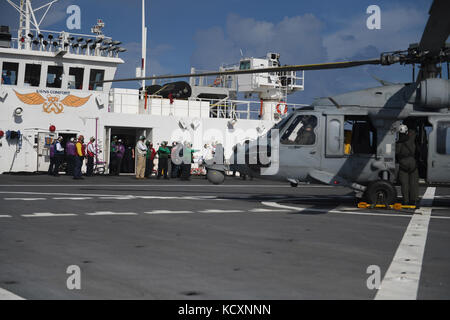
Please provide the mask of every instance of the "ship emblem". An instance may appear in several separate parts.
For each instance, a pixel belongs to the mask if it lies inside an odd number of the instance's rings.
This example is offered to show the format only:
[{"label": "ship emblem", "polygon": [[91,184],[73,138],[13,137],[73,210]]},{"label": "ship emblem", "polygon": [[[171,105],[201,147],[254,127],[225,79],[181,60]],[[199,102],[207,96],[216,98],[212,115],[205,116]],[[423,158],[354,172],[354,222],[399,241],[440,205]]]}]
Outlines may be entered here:
[{"label": "ship emblem", "polygon": [[53,112],[57,114],[61,113],[64,109],[64,106],[73,107],[80,107],[84,105],[89,99],[91,95],[83,98],[72,95],[67,95],[64,99],[60,100],[60,98],[56,96],[48,96],[47,99],[37,92],[33,93],[25,94],[20,94],[14,90],[16,95],[23,103],[31,105],[38,105],[42,104],[43,110],[44,112],[49,113]]}]

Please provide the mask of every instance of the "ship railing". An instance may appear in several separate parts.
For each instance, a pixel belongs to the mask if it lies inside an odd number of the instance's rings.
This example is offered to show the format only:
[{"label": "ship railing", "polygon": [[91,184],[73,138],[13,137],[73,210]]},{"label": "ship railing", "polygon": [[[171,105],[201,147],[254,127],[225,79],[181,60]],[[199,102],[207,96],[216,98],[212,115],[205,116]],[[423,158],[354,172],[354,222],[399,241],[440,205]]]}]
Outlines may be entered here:
[{"label": "ship railing", "polygon": [[[229,119],[242,119],[255,120],[260,119],[261,114],[261,101],[238,100],[226,99],[219,100],[199,98],[175,99],[171,105],[170,100],[159,95],[149,95],[146,97],[138,92],[128,93],[110,93],[109,104],[110,104],[109,111],[115,113],[144,114],[193,117],[206,118]],[[280,109],[281,113],[277,115],[276,109],[270,116],[271,120],[276,120],[284,115],[286,106],[288,112],[307,106],[306,104],[286,103],[280,101]]]},{"label": "ship railing", "polygon": [[[220,76],[204,76],[190,77],[189,83],[192,87],[195,86],[213,87],[230,89],[236,91],[237,89],[237,79],[235,75],[229,75],[227,76],[224,75]],[[202,70],[191,68],[191,73],[196,73],[200,74],[202,73],[215,72],[210,70]],[[225,70],[219,70],[224,72]]]}]

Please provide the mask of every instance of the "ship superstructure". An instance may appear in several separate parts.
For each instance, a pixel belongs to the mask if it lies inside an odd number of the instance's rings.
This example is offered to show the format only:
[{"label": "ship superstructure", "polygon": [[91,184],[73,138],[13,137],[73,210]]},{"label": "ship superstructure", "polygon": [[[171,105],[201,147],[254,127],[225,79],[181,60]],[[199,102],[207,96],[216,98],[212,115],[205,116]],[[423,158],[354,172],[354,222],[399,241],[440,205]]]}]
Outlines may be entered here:
[{"label": "ship superstructure", "polygon": [[[0,90],[0,173],[23,171],[31,172],[47,170],[49,163],[49,146],[59,134],[66,142],[72,137],[84,135],[87,141],[91,136],[96,137],[96,146],[102,160],[109,162],[111,136],[120,136],[131,149],[139,136],[143,135],[157,147],[163,141],[191,142],[194,149],[201,150],[205,144],[223,143],[227,156],[235,144],[262,134],[283,117],[288,111],[286,100],[287,94],[303,89],[303,73],[298,78],[295,73],[283,74],[267,74],[208,79],[191,78],[190,82],[143,83],[142,89],[111,88],[111,83],[97,83],[105,79],[113,79],[118,65],[123,64],[120,53],[125,51],[120,42],[104,35],[102,31],[105,22],[98,20],[90,35],[67,32],[58,32],[40,29],[30,0],[20,0],[20,4],[14,4],[20,15],[19,29],[16,38],[5,25],[0,28],[0,69],[3,75]],[[265,58],[242,58],[238,65],[222,66],[221,70],[264,67],[279,64],[279,54],[270,53]],[[238,92],[243,92],[246,96],[257,95],[260,101],[238,100]],[[290,104],[289,108],[301,106]]]}]

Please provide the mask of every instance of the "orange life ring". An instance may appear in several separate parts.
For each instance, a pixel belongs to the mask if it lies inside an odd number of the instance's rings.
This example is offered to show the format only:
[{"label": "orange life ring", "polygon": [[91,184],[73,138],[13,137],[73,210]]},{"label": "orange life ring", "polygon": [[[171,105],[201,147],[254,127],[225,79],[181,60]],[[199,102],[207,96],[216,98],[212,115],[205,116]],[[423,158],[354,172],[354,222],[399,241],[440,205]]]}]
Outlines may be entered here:
[{"label": "orange life ring", "polygon": [[222,78],[218,77],[214,80],[214,85],[217,86],[221,84],[221,79]]},{"label": "orange life ring", "polygon": [[[280,114],[286,114],[288,110],[288,107],[286,103],[282,101],[281,101],[277,104],[276,109],[277,113]],[[283,103],[285,107],[283,112],[281,111],[280,106],[283,105]]]}]

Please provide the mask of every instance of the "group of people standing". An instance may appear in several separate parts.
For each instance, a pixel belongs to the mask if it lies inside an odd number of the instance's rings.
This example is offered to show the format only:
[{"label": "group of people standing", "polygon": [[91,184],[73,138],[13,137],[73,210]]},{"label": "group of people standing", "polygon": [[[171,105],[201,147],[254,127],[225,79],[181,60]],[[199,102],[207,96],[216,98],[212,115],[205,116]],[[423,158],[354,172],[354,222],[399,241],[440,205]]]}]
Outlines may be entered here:
[{"label": "group of people standing", "polygon": [[[189,143],[182,144],[174,141],[170,147],[167,141],[163,141],[158,149],[153,148],[153,144],[149,141],[146,141],[144,136],[141,136],[136,145],[137,160],[136,179],[141,179],[150,178],[153,172],[154,166],[154,160],[158,158],[157,179],[164,178],[164,179],[175,178],[181,178],[181,180],[190,180],[191,168],[193,161],[193,153],[197,152],[197,150],[192,149],[192,145]],[[186,156],[183,155],[185,151]]]},{"label": "group of people standing", "polygon": [[62,145],[64,139],[60,135],[50,146],[50,163],[48,171],[48,175],[59,176],[60,168],[66,157],[67,163],[66,173],[73,176],[74,179],[83,179],[81,170],[84,160],[87,159],[87,169],[86,176],[93,176],[94,158],[97,153],[95,146],[94,147],[95,138],[92,136],[87,144],[84,143],[84,136],[80,135],[77,139],[71,138],[66,144],[65,149]]},{"label": "group of people standing", "polygon": [[[150,178],[154,172],[155,160],[158,160],[156,175],[156,179],[165,178],[163,179],[178,178],[182,180],[189,180],[191,175],[191,168],[194,161],[194,153],[199,151],[192,148],[192,144],[187,142],[183,143],[179,142],[173,142],[170,146],[167,141],[163,141],[159,147],[155,149],[150,141],[146,141],[145,137],[141,136],[137,142],[135,148],[126,146],[123,141],[116,136],[111,139],[110,152],[109,174],[117,176],[121,173],[121,168],[125,166],[126,162],[132,163],[133,167],[128,171],[133,172],[135,160],[136,160],[136,178],[141,179]],[[84,161],[86,160],[86,176],[92,176],[94,173],[94,161],[97,155],[97,149],[94,144],[95,138],[92,136],[87,144],[84,143],[84,136],[81,135],[76,138],[72,137],[63,148],[64,137],[60,136],[50,145],[50,165],[48,171],[48,175],[58,176],[63,163],[66,162],[66,175],[72,175],[74,179],[83,179],[81,169]],[[213,148],[205,145],[199,157],[199,166],[208,158],[212,158],[214,153]]]}]

